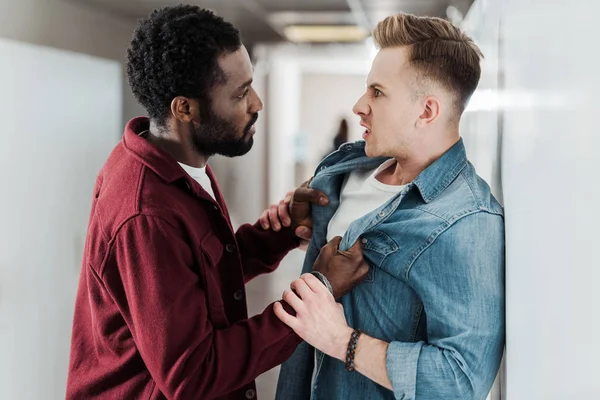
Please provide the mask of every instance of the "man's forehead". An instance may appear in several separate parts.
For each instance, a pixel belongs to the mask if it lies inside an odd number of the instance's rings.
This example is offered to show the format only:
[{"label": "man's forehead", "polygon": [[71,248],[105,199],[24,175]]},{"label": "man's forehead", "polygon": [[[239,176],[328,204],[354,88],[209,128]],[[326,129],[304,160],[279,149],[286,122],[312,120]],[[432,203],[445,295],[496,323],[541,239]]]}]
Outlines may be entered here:
[{"label": "man's forehead", "polygon": [[221,56],[218,61],[221,68],[227,79],[228,84],[238,85],[251,79],[253,75],[253,67],[246,49],[242,46],[240,49],[233,53]]},{"label": "man's forehead", "polygon": [[388,48],[380,50],[374,60],[367,79],[367,84],[370,85],[374,82],[383,84],[399,78],[407,74],[409,69],[406,48],[396,47],[394,48]]}]

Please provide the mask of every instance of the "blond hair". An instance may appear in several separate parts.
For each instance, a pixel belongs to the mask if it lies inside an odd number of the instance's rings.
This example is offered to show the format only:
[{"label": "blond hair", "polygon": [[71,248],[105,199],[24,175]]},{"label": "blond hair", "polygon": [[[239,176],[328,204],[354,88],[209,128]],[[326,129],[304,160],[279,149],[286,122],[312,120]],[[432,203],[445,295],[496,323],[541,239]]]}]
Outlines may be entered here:
[{"label": "blond hair", "polygon": [[420,77],[437,83],[456,95],[456,107],[459,114],[463,112],[471,96],[477,87],[481,74],[480,62],[484,55],[469,36],[446,20],[432,17],[420,17],[408,14],[399,14],[388,17],[379,23],[373,31],[374,42],[380,49],[395,47],[410,46],[409,63],[420,75]]}]

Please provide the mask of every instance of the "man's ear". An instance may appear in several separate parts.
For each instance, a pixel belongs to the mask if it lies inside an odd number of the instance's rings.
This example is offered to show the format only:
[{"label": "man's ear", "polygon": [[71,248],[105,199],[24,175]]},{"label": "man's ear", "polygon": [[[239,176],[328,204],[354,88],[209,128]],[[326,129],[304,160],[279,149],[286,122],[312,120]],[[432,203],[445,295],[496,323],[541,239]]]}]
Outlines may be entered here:
[{"label": "man's ear", "polygon": [[440,100],[433,96],[429,96],[424,99],[423,110],[417,121],[417,125],[422,127],[428,125],[434,122],[439,118],[441,111],[441,105]]},{"label": "man's ear", "polygon": [[174,118],[179,121],[183,123],[187,124],[191,123],[199,118],[197,101],[181,96],[177,96],[172,100],[171,105],[171,112]]}]

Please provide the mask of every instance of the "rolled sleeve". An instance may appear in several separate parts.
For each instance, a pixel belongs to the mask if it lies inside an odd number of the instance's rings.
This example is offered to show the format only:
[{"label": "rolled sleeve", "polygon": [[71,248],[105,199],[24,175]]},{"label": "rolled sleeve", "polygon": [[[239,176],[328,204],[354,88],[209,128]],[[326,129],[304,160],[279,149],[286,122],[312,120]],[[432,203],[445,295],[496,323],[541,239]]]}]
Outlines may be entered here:
[{"label": "rolled sleeve", "polygon": [[391,342],[388,347],[386,357],[386,365],[389,378],[392,384],[395,399],[410,400],[415,400],[416,396],[417,368],[418,361],[423,344],[422,342],[416,343]]}]

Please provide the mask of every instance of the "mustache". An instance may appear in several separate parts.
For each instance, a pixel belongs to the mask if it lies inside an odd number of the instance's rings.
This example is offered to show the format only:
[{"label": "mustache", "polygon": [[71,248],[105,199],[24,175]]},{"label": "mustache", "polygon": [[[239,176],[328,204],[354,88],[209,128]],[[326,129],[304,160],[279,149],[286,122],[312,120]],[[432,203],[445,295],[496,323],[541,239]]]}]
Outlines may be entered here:
[{"label": "mustache", "polygon": [[253,125],[255,124],[259,116],[259,114],[258,113],[254,113],[251,119],[244,129],[244,133],[248,133],[252,126]]}]

